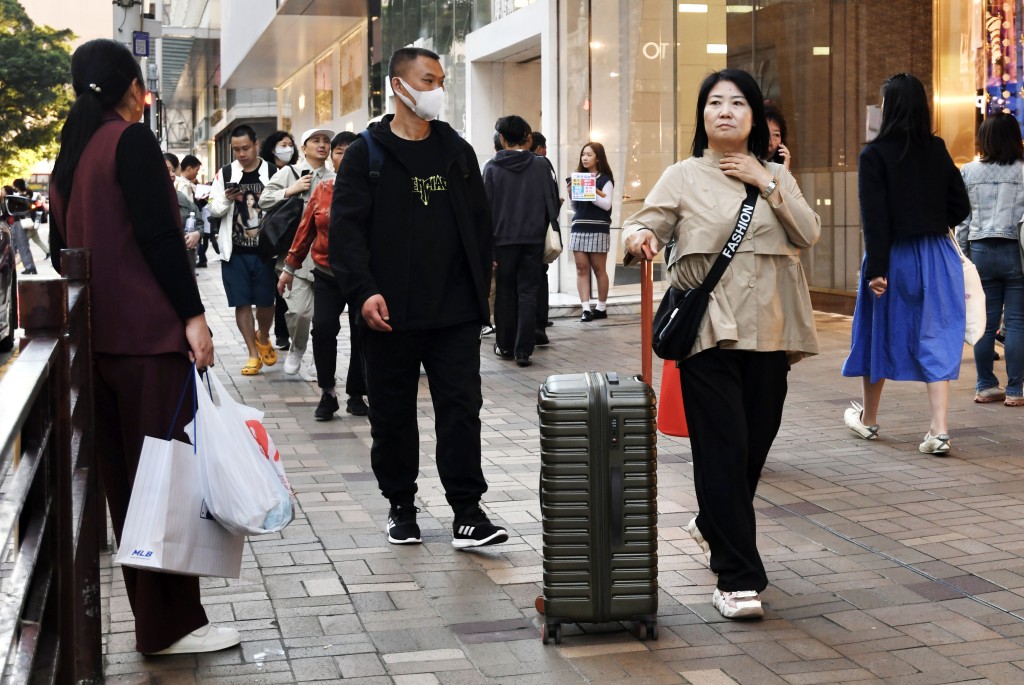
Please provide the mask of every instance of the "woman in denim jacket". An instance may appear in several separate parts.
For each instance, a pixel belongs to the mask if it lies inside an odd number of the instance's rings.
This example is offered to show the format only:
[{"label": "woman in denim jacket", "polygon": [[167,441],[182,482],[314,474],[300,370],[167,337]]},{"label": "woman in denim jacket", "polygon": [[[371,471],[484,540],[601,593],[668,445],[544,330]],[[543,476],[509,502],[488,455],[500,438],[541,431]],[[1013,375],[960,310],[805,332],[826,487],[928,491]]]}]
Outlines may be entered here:
[{"label": "woman in denim jacket", "polygon": [[[1003,401],[1006,406],[1024,406],[1024,274],[1021,261],[1019,223],[1024,212],[1024,179],[1022,175],[1024,148],[1018,122],[1010,114],[1000,113],[987,118],[979,128],[977,138],[982,160],[965,164],[961,170],[971,203],[971,213],[956,229],[957,240],[976,265],[982,280],[986,298],[987,321],[984,335],[974,347],[977,376],[975,402],[984,403]],[[1002,318],[1004,325],[1007,381],[1004,393],[993,371],[995,334]]]}]

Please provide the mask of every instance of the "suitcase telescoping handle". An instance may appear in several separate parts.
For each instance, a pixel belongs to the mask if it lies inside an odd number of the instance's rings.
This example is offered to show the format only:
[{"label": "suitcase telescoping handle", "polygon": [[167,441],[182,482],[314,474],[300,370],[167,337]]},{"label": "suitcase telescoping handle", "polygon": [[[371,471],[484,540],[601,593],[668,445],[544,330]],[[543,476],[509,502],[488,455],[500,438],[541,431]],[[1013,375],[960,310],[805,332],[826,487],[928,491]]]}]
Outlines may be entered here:
[{"label": "suitcase telescoping handle", "polygon": [[642,361],[642,380],[650,386],[652,383],[652,337],[653,315],[653,262],[649,259],[641,259],[641,339]]}]

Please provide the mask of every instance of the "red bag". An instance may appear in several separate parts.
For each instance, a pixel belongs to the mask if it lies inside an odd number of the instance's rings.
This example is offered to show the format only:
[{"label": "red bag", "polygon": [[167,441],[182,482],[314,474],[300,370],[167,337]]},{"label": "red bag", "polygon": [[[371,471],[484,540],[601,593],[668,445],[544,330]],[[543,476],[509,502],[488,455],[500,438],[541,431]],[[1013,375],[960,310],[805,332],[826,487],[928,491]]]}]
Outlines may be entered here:
[{"label": "red bag", "polygon": [[685,415],[679,373],[674,361],[665,359],[658,401],[657,424],[659,431],[665,434],[680,437],[689,437],[689,433]]}]

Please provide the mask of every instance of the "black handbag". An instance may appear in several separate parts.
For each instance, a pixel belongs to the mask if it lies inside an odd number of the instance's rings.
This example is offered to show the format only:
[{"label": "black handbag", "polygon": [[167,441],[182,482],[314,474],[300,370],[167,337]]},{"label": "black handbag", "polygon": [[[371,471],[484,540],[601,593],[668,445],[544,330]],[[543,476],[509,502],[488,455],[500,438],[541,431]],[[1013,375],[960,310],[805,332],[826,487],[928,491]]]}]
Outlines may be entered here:
[{"label": "black handbag", "polygon": [[275,258],[288,252],[295,237],[304,212],[305,202],[302,196],[296,195],[279,203],[264,213],[259,226],[258,249],[259,255],[265,259]]},{"label": "black handbag", "polygon": [[735,227],[701,285],[695,288],[681,289],[669,286],[655,315],[653,324],[652,347],[655,354],[664,360],[681,360],[688,356],[694,345],[702,322],[707,310],[711,293],[721,278],[749,228],[759,191],[753,186],[745,184],[747,193],[739,212]]}]

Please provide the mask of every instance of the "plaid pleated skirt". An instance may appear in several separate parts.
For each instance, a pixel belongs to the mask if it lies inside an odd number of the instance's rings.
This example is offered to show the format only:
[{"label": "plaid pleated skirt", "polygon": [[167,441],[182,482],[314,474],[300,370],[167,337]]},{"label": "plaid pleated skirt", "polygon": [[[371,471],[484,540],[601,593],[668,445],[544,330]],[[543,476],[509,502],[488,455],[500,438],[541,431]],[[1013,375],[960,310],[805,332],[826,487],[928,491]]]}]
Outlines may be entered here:
[{"label": "plaid pleated skirt", "polygon": [[572,230],[570,237],[570,249],[576,252],[599,253],[607,253],[610,248],[610,234],[606,232],[601,233]]}]

